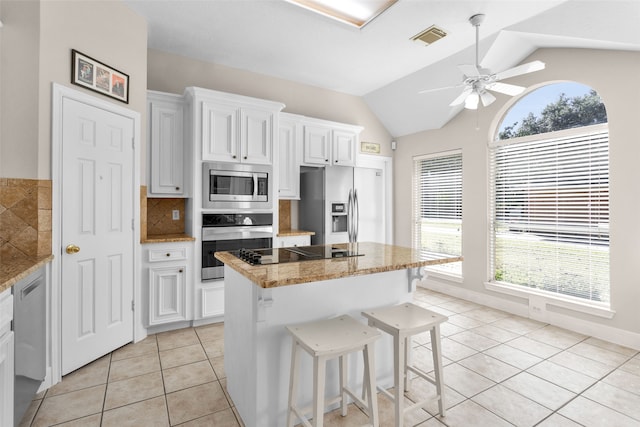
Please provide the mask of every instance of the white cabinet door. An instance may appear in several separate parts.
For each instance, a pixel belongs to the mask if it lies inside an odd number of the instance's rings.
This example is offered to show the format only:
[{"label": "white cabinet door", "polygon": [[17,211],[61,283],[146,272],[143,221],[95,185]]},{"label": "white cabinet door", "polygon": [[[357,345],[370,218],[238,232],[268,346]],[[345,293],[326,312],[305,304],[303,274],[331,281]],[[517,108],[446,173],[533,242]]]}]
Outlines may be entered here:
[{"label": "white cabinet door", "polygon": [[241,157],[240,161],[244,163],[259,164],[272,164],[273,138],[272,134],[274,114],[270,111],[266,111],[258,109],[241,108],[241,115],[240,145]]},{"label": "white cabinet door", "polygon": [[172,102],[149,95],[149,145],[151,161],[150,166],[150,177],[149,196],[156,196],[167,195],[177,197],[185,195],[184,184],[184,159],[183,104],[180,98]]},{"label": "white cabinet door", "polygon": [[355,160],[356,146],[358,138],[358,134],[352,131],[340,130],[333,130],[332,135],[332,164],[343,166],[355,166]]},{"label": "white cabinet door", "polygon": [[5,426],[14,426],[13,416],[14,408],[14,336],[12,331],[0,338],[0,425]]},{"label": "white cabinet door", "polygon": [[304,130],[304,147],[303,160],[305,164],[325,165],[329,165],[330,160],[331,138],[331,128],[329,127],[310,125],[305,125]]},{"label": "white cabinet door", "polygon": [[203,160],[210,161],[239,162],[238,131],[238,121],[239,109],[233,105],[208,101],[203,101],[201,106],[202,108],[202,138]]},{"label": "white cabinet door", "polygon": [[149,325],[154,325],[184,320],[188,320],[186,302],[187,298],[186,291],[186,266],[182,265],[181,266],[155,267],[149,269],[150,297],[149,320]]},{"label": "white cabinet door", "polygon": [[300,199],[300,164],[298,156],[300,151],[298,146],[299,140],[299,131],[300,127],[296,121],[285,119],[281,117],[279,125],[279,137],[278,141],[279,147],[279,180],[278,197],[284,199]]},{"label": "white cabinet door", "polygon": [[224,314],[224,281],[218,281],[211,284],[204,285],[201,289],[201,308],[202,318],[206,318],[216,316],[220,316]]},{"label": "white cabinet door", "polygon": [[14,334],[11,330],[11,322],[13,318],[13,300],[10,288],[0,293],[0,426],[14,426],[13,416],[14,412]]}]

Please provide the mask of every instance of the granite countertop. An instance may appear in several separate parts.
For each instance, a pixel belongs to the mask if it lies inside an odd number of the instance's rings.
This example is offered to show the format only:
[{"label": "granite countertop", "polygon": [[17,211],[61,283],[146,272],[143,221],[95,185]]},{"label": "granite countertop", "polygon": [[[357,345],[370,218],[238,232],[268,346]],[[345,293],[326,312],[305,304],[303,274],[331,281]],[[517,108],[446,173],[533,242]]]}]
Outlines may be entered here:
[{"label": "granite countertop", "polygon": [[294,229],[284,229],[279,231],[277,235],[279,237],[301,236],[311,235],[315,235],[315,232],[311,231],[300,230]]},{"label": "granite countertop", "polygon": [[2,292],[16,284],[16,283],[52,260],[55,257],[52,255],[41,257],[21,257],[8,260],[3,259],[0,268],[0,292]]},{"label": "granite countertop", "polygon": [[151,235],[147,235],[146,239],[141,239],[141,244],[156,243],[181,242],[196,241],[195,237],[193,237],[187,234],[181,233],[177,233],[175,234]]},{"label": "granite countertop", "polygon": [[[462,261],[462,257],[421,259],[419,252],[413,249],[405,247],[365,242],[367,243],[357,243],[357,248],[350,248],[365,255],[353,257],[328,259],[268,265],[263,266],[259,265],[253,266],[239,259],[228,252],[216,252],[215,257],[261,287],[270,288],[359,275],[363,275],[412,268],[458,261]],[[333,246],[346,248],[348,244],[338,244]]]}]

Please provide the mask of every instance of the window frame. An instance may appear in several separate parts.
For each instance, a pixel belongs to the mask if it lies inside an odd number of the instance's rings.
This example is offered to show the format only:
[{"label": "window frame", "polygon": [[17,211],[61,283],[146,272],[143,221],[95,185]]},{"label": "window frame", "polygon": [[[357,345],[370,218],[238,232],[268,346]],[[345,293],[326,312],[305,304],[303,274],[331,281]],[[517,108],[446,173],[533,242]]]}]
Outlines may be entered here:
[{"label": "window frame", "polygon": [[[418,188],[419,182],[417,174],[417,162],[425,160],[459,155],[460,159],[460,249],[460,254],[462,255],[463,244],[462,240],[463,218],[463,174],[463,152],[461,148],[425,154],[416,155],[412,157],[412,217],[411,230],[412,248],[420,250],[417,243],[417,233],[418,211],[421,200],[418,196]],[[459,261],[459,273],[443,270],[437,265],[424,267],[429,274],[429,276],[438,277],[452,281],[462,283],[463,279],[464,267],[463,261]]]},{"label": "window frame", "polygon": [[[495,230],[494,225],[496,220],[495,199],[495,176],[492,170],[494,168],[492,152],[496,147],[508,145],[548,140],[560,140],[573,137],[582,136],[586,134],[595,135],[606,131],[609,138],[609,130],[608,123],[581,127],[502,140],[497,139],[488,143],[487,163],[488,177],[488,191],[489,201],[488,205],[487,238],[488,251],[487,264],[487,279],[484,284],[486,289],[511,295],[528,298],[531,306],[533,300],[538,301],[542,299],[544,303],[607,318],[612,318],[616,312],[611,309],[611,299],[607,302],[600,302],[561,293],[533,288],[517,284],[495,280],[496,269],[495,264]],[[607,188],[610,192],[610,163],[609,166],[609,179]],[[609,290],[611,289],[610,269],[608,282]],[[609,197],[609,214],[610,216],[610,195]],[[609,268],[611,264],[609,252]],[[610,160],[610,150],[607,156]],[[609,241],[608,246],[610,251],[611,246]],[[612,220],[609,216],[609,224]],[[610,230],[607,235],[610,237]]]}]

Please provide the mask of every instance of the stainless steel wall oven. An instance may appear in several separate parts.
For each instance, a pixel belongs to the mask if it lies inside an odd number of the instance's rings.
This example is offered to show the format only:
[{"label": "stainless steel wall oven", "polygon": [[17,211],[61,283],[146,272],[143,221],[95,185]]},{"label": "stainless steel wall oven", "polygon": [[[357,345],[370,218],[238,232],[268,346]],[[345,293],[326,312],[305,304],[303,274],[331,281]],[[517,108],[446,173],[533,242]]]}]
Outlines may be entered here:
[{"label": "stainless steel wall oven", "polygon": [[272,247],[273,227],[273,213],[256,213],[244,214],[232,213],[230,214],[203,214],[202,241],[202,280],[220,279],[224,277],[224,265],[213,256],[216,251],[231,251],[241,249],[259,249]]}]

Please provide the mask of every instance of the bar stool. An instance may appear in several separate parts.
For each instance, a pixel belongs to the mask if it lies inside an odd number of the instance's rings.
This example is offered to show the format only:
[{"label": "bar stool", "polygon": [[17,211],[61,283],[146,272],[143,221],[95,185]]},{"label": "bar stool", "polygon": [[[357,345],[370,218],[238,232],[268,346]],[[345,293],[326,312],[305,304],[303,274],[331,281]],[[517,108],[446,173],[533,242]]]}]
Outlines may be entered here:
[{"label": "bar stool", "polygon": [[[285,327],[293,336],[288,409],[287,416],[287,426],[292,427],[294,423],[294,414],[300,419],[305,426],[322,426],[325,406],[324,396],[326,365],[327,360],[339,358],[339,370],[340,394],[336,397],[327,401],[326,405],[341,402],[342,416],[347,416],[346,393],[365,408],[373,427],[379,427],[375,375],[369,375],[369,371],[375,373],[374,356],[374,343],[381,335],[377,329],[368,326],[347,315],[343,315],[339,317]],[[299,366],[300,362],[299,353],[301,349],[309,353],[313,358],[313,399],[312,408],[298,408],[296,404],[297,399]],[[358,351],[363,351],[364,359],[365,375],[362,394],[370,396],[367,404],[364,400],[357,396],[346,386],[347,374],[347,364],[343,356]],[[312,425],[305,416],[312,411],[313,423]]]},{"label": "bar stool", "polygon": [[[383,388],[378,387],[381,393],[395,403],[395,427],[402,427],[404,414],[419,407],[423,407],[429,400],[420,401],[409,407],[404,408],[404,392],[409,391],[410,381],[410,373],[414,373],[436,386],[440,415],[445,417],[445,411],[440,332],[440,324],[448,320],[446,316],[431,311],[410,303],[405,303],[398,305],[362,312],[363,316],[368,319],[368,324],[381,330],[393,336],[394,344],[394,396]],[[430,330],[434,368],[434,377],[429,376],[423,371],[411,365],[410,358],[412,336]]]}]

